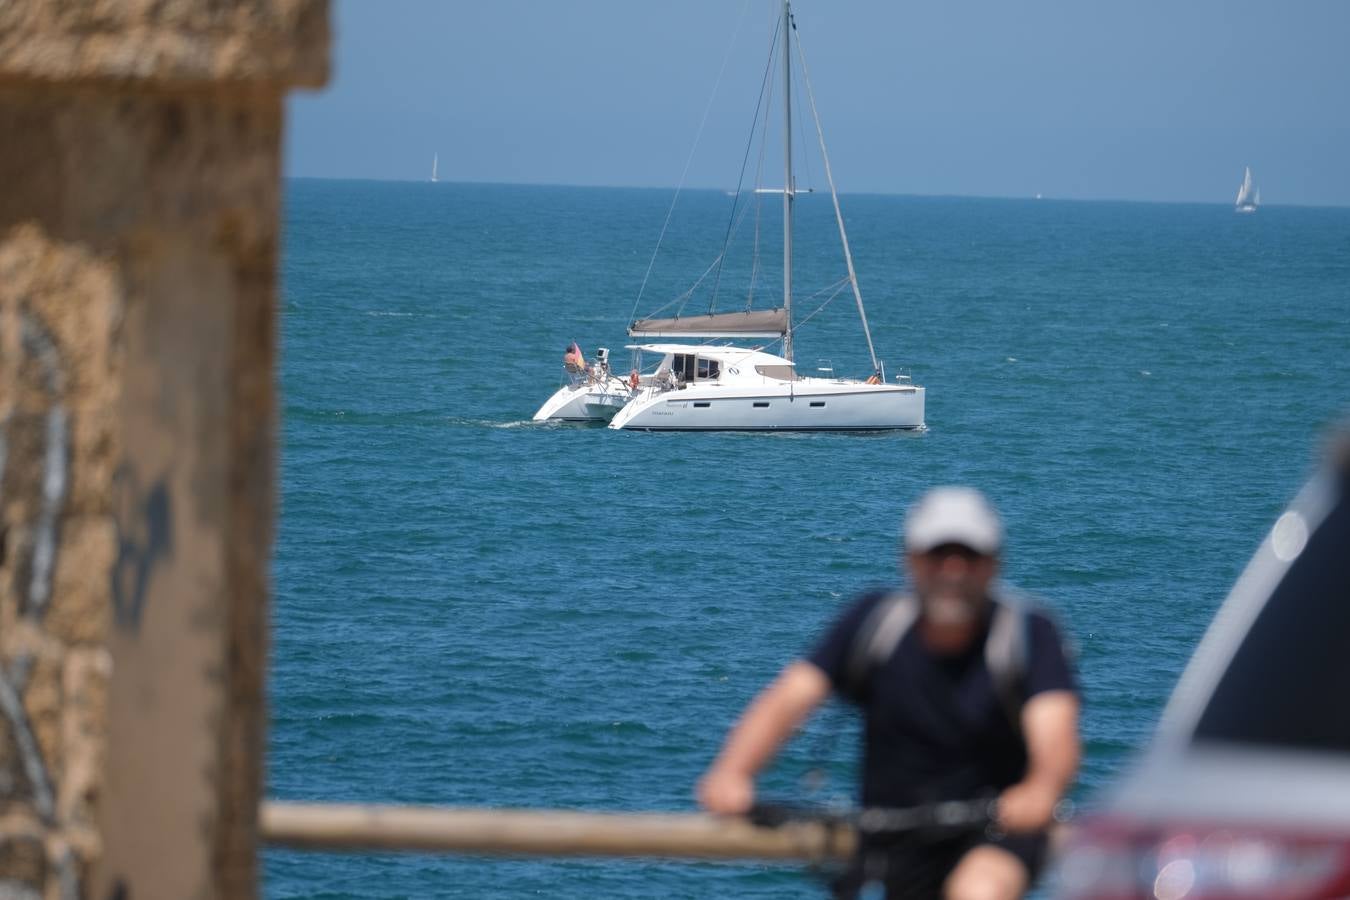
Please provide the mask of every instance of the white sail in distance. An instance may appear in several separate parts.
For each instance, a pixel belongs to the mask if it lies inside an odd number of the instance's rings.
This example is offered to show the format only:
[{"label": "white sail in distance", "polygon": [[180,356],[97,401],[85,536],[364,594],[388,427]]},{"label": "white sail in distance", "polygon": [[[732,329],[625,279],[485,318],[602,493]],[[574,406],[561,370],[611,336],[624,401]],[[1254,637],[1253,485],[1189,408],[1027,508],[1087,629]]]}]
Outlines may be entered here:
[{"label": "white sail in distance", "polygon": [[1255,197],[1253,197],[1253,185],[1250,167],[1245,167],[1243,180],[1240,186],[1235,202],[1235,209],[1240,212],[1253,212],[1259,204],[1259,189],[1255,191]]}]

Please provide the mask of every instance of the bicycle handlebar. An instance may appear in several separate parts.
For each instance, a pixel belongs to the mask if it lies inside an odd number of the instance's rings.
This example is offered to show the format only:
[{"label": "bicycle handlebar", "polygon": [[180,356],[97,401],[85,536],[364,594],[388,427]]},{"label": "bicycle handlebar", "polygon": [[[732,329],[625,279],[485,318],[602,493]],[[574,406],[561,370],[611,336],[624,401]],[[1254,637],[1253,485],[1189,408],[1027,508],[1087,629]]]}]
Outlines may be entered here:
[{"label": "bicycle handlebar", "polygon": [[749,812],[748,817],[752,823],[765,827],[778,827],[793,822],[816,822],[830,827],[851,826],[862,835],[878,837],[926,829],[956,830],[984,828],[996,823],[996,801],[989,799],[947,801],[904,808],[866,807],[855,810],[836,811],[770,803],[756,803]]},{"label": "bicycle handlebar", "polygon": [[[925,830],[946,832],[987,829],[998,833],[998,801],[994,798],[944,801],[910,807],[865,807],[858,809],[828,809],[767,802],[756,803],[746,815],[751,823],[763,827],[779,827],[792,823],[817,823],[829,828],[851,827],[862,837],[884,837]],[[1053,832],[1061,829],[1071,821],[1075,811],[1073,802],[1065,797],[1056,805],[1049,828]]]}]

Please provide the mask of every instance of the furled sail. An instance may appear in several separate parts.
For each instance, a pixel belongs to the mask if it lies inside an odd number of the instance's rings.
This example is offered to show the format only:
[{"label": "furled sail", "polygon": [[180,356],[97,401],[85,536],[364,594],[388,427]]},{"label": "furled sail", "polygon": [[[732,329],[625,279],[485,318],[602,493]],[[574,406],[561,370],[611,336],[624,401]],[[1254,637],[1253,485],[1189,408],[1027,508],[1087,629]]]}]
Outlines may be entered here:
[{"label": "furled sail", "polygon": [[635,320],[628,328],[628,334],[633,337],[685,337],[692,338],[716,336],[739,337],[780,337],[788,331],[788,312],[783,308],[761,310],[749,310],[667,318],[652,318]]}]

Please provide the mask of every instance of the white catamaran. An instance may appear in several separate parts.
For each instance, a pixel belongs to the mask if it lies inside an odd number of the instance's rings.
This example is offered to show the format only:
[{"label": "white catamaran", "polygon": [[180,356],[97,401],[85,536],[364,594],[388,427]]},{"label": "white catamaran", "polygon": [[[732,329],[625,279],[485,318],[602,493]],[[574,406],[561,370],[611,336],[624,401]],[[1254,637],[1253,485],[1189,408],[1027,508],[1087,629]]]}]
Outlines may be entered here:
[{"label": "white catamaran", "polygon": [[873,346],[809,79],[804,77],[847,268],[847,281],[855,298],[874,371],[867,380],[798,375],[793,356],[792,273],[793,203],[798,190],[793,179],[792,145],[791,44],[795,29],[789,2],[784,0],[779,30],[781,37],[783,96],[784,187],[781,191],[760,189],[755,192],[783,194],[783,298],[781,308],[634,320],[627,331],[631,337],[715,339],[771,338],[782,343],[781,357],[757,347],[705,344],[654,343],[631,346],[640,360],[633,372],[641,371],[641,354],[648,351],[662,357],[653,374],[644,375],[608,426],[613,429],[664,431],[754,430],[767,431],[923,429],[925,390],[901,375],[889,384]]},{"label": "white catamaran", "polygon": [[1245,167],[1244,177],[1239,189],[1235,203],[1235,211],[1241,213],[1254,213],[1260,204],[1260,195],[1259,188],[1253,188],[1252,176],[1250,167]]}]

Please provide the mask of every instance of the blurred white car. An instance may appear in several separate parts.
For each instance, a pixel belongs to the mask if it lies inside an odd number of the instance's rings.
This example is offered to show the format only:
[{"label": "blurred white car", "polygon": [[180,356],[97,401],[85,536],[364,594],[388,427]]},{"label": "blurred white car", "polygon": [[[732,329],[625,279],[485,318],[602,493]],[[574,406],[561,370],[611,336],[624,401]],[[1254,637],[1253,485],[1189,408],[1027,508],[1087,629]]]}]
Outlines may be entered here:
[{"label": "blurred white car", "polygon": [[1350,442],[1344,442],[1277,521],[1229,594],[1184,673],[1162,717],[1156,737],[1138,767],[1113,790],[1100,808],[1079,823],[1060,862],[1057,898],[1208,900],[1219,898],[1350,898]]}]

